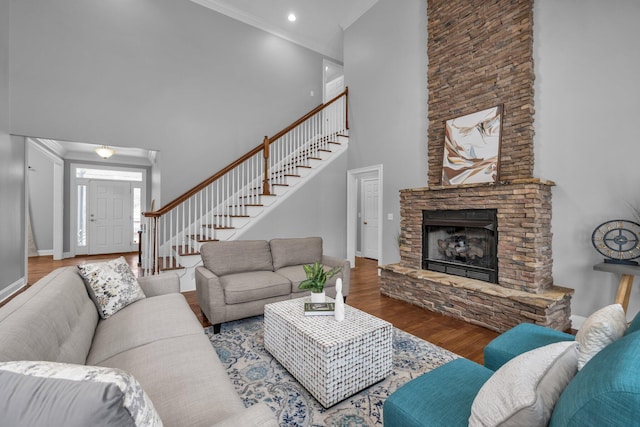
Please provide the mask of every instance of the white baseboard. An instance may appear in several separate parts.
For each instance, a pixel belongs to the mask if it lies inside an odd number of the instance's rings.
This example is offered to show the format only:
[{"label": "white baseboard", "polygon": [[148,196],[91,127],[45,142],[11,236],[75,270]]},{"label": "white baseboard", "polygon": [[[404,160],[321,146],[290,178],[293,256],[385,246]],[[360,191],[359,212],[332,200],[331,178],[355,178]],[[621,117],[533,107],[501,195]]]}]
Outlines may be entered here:
[{"label": "white baseboard", "polygon": [[26,281],[24,277],[23,277],[0,291],[0,302],[11,296],[20,290],[26,285]]},{"label": "white baseboard", "polygon": [[38,250],[38,256],[53,256],[53,249],[49,249],[51,250]]},{"label": "white baseboard", "polygon": [[579,330],[586,319],[586,317],[575,315],[571,315],[570,317],[572,328],[572,329]]}]

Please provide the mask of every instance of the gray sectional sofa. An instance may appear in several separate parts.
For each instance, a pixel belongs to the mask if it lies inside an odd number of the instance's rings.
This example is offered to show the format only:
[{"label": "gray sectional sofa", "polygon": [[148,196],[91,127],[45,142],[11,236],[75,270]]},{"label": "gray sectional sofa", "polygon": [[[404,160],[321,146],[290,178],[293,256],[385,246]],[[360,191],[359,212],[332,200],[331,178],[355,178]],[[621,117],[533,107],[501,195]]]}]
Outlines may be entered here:
[{"label": "gray sectional sofa", "polygon": [[[202,327],[179,290],[179,280],[176,274],[164,274],[138,279],[146,297],[127,306],[107,319],[101,319],[76,267],[63,267],[52,272],[12,300],[0,309],[0,362],[21,360],[34,361],[45,361],[118,368],[133,376],[147,394],[165,426],[277,426],[275,417],[267,406],[260,404],[245,408],[228,377],[225,370]],[[4,402],[0,405],[17,405],[25,402]],[[6,376],[0,376],[0,390],[8,388],[1,383]],[[64,411],[68,408],[56,408]]]},{"label": "gray sectional sofa", "polygon": [[325,283],[325,294],[330,297],[336,297],[335,282],[340,277],[343,282],[342,292],[345,299],[349,292],[350,261],[324,255],[322,239],[318,236],[306,238],[287,238],[267,240],[246,240],[211,242],[203,245],[200,250],[204,265],[196,268],[196,286],[198,301],[204,316],[213,324],[216,333],[222,323],[262,314],[266,304],[289,299],[302,297],[310,293],[298,288],[299,283],[307,277],[303,269],[303,264],[312,264],[316,261],[321,262],[327,270],[336,267],[341,267],[341,271]]}]

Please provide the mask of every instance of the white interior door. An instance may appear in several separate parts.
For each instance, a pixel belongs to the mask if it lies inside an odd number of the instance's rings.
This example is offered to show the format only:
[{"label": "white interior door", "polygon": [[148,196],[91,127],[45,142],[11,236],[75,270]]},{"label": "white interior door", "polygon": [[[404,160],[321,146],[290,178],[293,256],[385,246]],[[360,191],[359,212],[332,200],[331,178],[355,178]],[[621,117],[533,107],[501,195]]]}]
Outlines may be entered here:
[{"label": "white interior door", "polygon": [[343,75],[334,79],[326,84],[325,93],[326,98],[323,102],[327,102],[343,92],[344,92],[345,88],[344,79]]},{"label": "white interior door", "polygon": [[362,251],[362,255],[367,258],[378,259],[378,229],[379,217],[378,210],[379,182],[378,178],[368,178],[362,180],[362,230],[362,241],[361,245]]},{"label": "white interior door", "polygon": [[128,252],[132,250],[132,205],[131,186],[129,182],[91,180],[89,184],[89,217],[88,254],[103,254],[123,252]]}]

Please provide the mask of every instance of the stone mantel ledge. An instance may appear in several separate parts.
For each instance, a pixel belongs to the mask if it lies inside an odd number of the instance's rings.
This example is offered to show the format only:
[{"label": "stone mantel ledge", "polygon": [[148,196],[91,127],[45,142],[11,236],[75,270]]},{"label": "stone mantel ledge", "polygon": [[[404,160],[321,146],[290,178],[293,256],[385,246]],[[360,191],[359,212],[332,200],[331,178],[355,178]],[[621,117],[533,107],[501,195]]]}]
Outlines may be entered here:
[{"label": "stone mantel ledge", "polygon": [[399,190],[402,192],[425,191],[455,190],[482,187],[493,187],[498,189],[503,186],[516,185],[528,185],[526,184],[542,185],[551,187],[556,185],[554,181],[535,178],[527,178],[525,179],[516,179],[508,181],[501,181],[497,183],[478,183],[472,184],[450,185],[447,186],[443,185],[437,185],[425,187],[405,189]]},{"label": "stone mantel ledge", "polygon": [[406,267],[399,264],[391,264],[378,267],[382,270],[385,270],[420,280],[426,280],[452,287],[485,294],[491,296],[504,298],[538,308],[545,309],[561,301],[568,295],[573,295],[574,289],[556,286],[552,286],[539,293],[531,293],[514,289],[503,287],[499,285],[478,280],[431,271]]}]

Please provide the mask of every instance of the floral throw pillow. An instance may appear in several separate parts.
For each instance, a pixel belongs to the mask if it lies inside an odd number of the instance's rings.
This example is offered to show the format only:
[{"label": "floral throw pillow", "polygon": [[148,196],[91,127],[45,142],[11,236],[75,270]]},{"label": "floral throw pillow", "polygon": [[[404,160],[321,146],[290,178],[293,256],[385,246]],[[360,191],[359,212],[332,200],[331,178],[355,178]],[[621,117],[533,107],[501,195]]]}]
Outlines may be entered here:
[{"label": "floral throw pillow", "polygon": [[102,319],[106,319],[128,305],[146,297],[139,285],[135,276],[123,257],[113,260],[99,263],[81,264],[77,266],[82,277]]},{"label": "floral throw pillow", "polygon": [[162,427],[163,424],[152,402],[137,380],[129,374],[119,369],[42,361],[13,361],[0,363],[0,395],[6,412],[2,415],[12,425],[63,425],[67,426],[88,425],[120,426],[125,425],[134,425],[138,427]]}]

